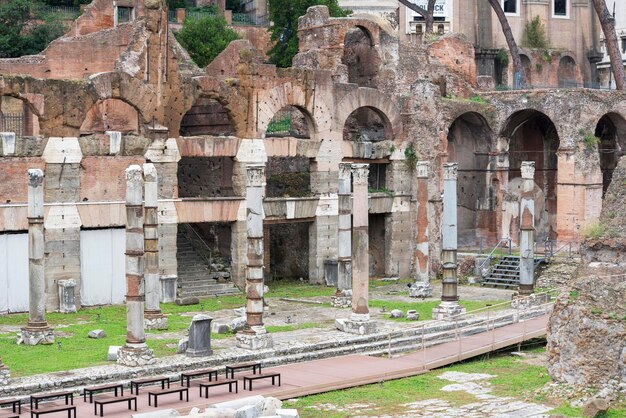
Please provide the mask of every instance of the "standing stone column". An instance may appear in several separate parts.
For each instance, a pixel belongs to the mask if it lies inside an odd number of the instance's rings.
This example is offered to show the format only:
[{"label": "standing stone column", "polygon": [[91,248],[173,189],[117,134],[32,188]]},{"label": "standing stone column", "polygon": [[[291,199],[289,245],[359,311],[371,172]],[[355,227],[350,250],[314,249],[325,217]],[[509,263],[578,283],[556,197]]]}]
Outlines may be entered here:
[{"label": "standing stone column", "polygon": [[351,181],[351,163],[339,163],[338,184],[338,270],[337,292],[332,299],[333,305],[337,307],[347,307],[351,306],[352,272],[352,207],[351,194],[352,190]]},{"label": "standing stone column", "polygon": [[44,207],[43,172],[39,169],[28,169],[28,193],[29,257],[29,320],[27,326],[22,328],[16,343],[29,345],[50,344],[54,343],[54,335],[45,318],[46,303],[44,257]]},{"label": "standing stone column", "polygon": [[429,257],[429,234],[428,225],[429,221],[428,216],[428,182],[430,163],[427,161],[417,161],[416,166],[417,185],[416,236],[414,261],[415,265],[415,283],[412,284],[409,290],[409,297],[419,297],[424,298],[432,296],[432,288],[430,284],[429,272],[430,268]]},{"label": "standing stone column", "polygon": [[522,189],[520,207],[520,276],[519,295],[522,297],[528,296],[534,293],[534,235],[535,231],[534,224],[535,211],[534,202],[534,182],[535,162],[523,161],[521,166],[522,182]]},{"label": "standing stone column", "polygon": [[144,305],[145,301],[144,288],[144,230],[143,185],[142,168],[137,165],[132,165],[125,170],[126,182],[126,282],[127,287],[126,300],[127,322],[126,344],[118,351],[118,363],[129,366],[141,366],[154,363],[153,351],[147,347],[145,340]]},{"label": "standing stone column", "polygon": [[4,364],[3,363],[2,358],[0,358],[0,386],[8,385],[10,380],[10,371],[8,367]]},{"label": "standing stone column", "polygon": [[237,333],[237,347],[255,350],[272,347],[272,340],[263,324],[264,301],[263,244],[263,225],[264,213],[263,208],[264,186],[264,165],[249,165],[246,170],[247,178],[246,188],[247,226],[247,253],[246,294],[247,299],[246,310],[246,324],[243,331]]},{"label": "standing stone column", "polygon": [[160,305],[160,287],[161,289],[159,266],[158,233],[158,176],[155,166],[151,162],[143,165],[145,185],[145,217],[144,230],[145,264],[145,297],[146,303],[144,317],[146,329],[152,330],[157,329],[168,329],[167,317],[161,312]]},{"label": "standing stone column", "polygon": [[376,324],[370,318],[368,303],[369,279],[369,243],[368,222],[369,218],[368,187],[369,164],[352,164],[353,191],[352,210],[353,216],[352,239],[352,313],[349,319],[336,319],[336,325],[339,330],[350,333],[362,335],[375,332]]},{"label": "standing stone column", "polygon": [[443,279],[442,300],[441,304],[433,309],[432,315],[433,319],[448,319],[453,316],[457,317],[465,314],[465,308],[461,307],[458,301],[459,299],[457,289],[458,284],[457,277],[457,187],[458,163],[444,163],[443,168],[444,187],[443,202],[442,248]]}]

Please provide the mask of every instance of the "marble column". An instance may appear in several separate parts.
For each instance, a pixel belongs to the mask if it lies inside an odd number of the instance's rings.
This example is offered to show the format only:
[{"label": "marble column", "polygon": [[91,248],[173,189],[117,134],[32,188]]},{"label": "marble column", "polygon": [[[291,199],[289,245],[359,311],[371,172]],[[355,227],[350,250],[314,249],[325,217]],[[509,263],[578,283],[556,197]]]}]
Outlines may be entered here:
[{"label": "marble column", "polygon": [[430,164],[428,161],[418,161],[416,165],[417,188],[416,205],[416,235],[414,261],[415,275],[415,281],[409,289],[409,296],[425,298],[432,296],[432,288],[430,284],[429,269],[430,271],[429,255],[428,204],[428,183]]},{"label": "marble column", "polygon": [[338,184],[338,272],[337,291],[332,302],[334,306],[343,307],[347,307],[351,306],[352,273],[352,208],[351,194],[352,190],[351,181],[351,163],[339,163]]},{"label": "marble column", "polygon": [[118,351],[118,363],[128,366],[141,366],[154,363],[153,351],[147,347],[145,337],[144,306],[145,302],[144,287],[144,230],[143,185],[142,167],[136,165],[132,165],[125,170],[126,182],[126,282],[127,287],[126,300],[127,323],[126,344]]},{"label": "marble column", "polygon": [[451,317],[458,318],[465,314],[465,308],[461,307],[458,301],[459,299],[457,289],[458,285],[457,274],[457,191],[458,163],[444,163],[443,168],[444,190],[443,198],[442,253],[443,277],[441,304],[433,309],[432,314],[433,319],[450,319]]},{"label": "marble column", "polygon": [[159,267],[158,230],[158,175],[155,166],[151,163],[143,164],[144,178],[145,221],[143,230],[144,232],[145,264],[145,307],[144,318],[146,329],[152,330],[157,329],[168,329],[167,317],[161,312],[160,305],[160,296],[161,284]]},{"label": "marble column", "polygon": [[28,169],[28,214],[29,256],[29,318],[27,326],[22,328],[16,343],[29,345],[50,344],[54,343],[54,335],[45,318],[46,304],[45,274],[44,263],[44,207],[43,172],[39,169]]},{"label": "marble column", "polygon": [[264,215],[263,206],[265,165],[247,165],[246,170],[247,179],[246,183],[247,231],[247,258],[246,281],[246,324],[243,330],[236,335],[238,347],[254,350],[269,348],[273,345],[271,336],[267,332],[263,324],[264,301],[263,297],[264,293],[263,246],[263,223]]},{"label": "marble column", "polygon": [[352,206],[353,219],[352,234],[352,312],[349,319],[336,319],[337,328],[345,332],[362,335],[375,332],[376,328],[375,322],[371,321],[368,304],[369,282],[369,217],[368,184],[369,164],[352,164],[353,193]]},{"label": "marble column", "polygon": [[535,213],[534,196],[534,182],[535,162],[523,161],[521,166],[522,182],[522,189],[520,207],[520,276],[519,295],[523,297],[533,294],[534,290],[534,235],[535,231],[534,224]]}]

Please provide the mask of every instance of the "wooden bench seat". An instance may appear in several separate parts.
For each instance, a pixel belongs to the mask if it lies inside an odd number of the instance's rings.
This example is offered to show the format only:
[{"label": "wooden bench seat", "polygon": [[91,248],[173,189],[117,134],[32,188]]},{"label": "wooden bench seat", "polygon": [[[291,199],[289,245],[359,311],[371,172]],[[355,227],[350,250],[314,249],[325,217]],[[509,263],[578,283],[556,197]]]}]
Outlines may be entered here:
[{"label": "wooden bench seat", "polygon": [[149,378],[131,380],[130,383],[131,394],[134,394],[138,395],[140,385],[145,385],[153,383],[161,383],[161,388],[165,390],[166,383],[168,388],[170,387],[170,381],[168,377],[162,376],[155,377],[147,377]]},{"label": "wooden bench seat", "polygon": [[65,405],[69,405],[69,404],[73,405],[73,400],[74,400],[72,391],[64,391],[66,392],[43,393],[35,394],[30,396],[30,409],[38,409],[40,401],[48,400],[52,399],[63,398],[65,399]]},{"label": "wooden bench seat", "polygon": [[12,408],[12,412],[14,413],[21,414],[21,403],[19,399],[15,398],[9,398],[5,399],[0,399],[0,407],[7,406],[11,406]]},{"label": "wooden bench seat", "polygon": [[203,388],[205,392],[205,398],[208,398],[208,391],[209,387],[219,386],[224,385],[229,385],[229,392],[233,393],[232,392],[233,385],[235,389],[235,393],[238,393],[238,381],[233,379],[226,379],[228,380],[214,381],[203,381],[199,382],[200,397],[202,397]]},{"label": "wooden bench seat", "polygon": [[133,395],[121,396],[120,397],[108,395],[103,395],[96,398],[94,402],[94,414],[98,416],[98,405],[99,407],[99,416],[102,417],[103,415],[103,406],[109,404],[123,402],[128,402],[128,409],[131,410],[132,408],[132,404],[134,401],[134,410],[137,411],[137,397]]},{"label": "wooden bench seat", "polygon": [[183,392],[186,396],[186,401],[189,402],[189,395],[187,387],[173,387],[171,388],[163,389],[155,391],[148,392],[148,397],[149,405],[153,404],[152,403],[152,399],[154,399],[154,406],[158,408],[158,396],[166,394],[179,393],[179,398],[182,402],[183,398]]},{"label": "wooden bench seat", "polygon": [[41,416],[39,415],[64,411],[67,411],[68,415],[67,414],[68,418],[72,418],[72,411],[73,413],[73,417],[76,418],[76,406],[72,405],[61,405],[49,404],[47,406],[31,410],[31,418],[35,418]]},{"label": "wooden bench seat", "polygon": [[252,369],[254,374],[257,374],[257,368],[259,373],[263,372],[262,371],[262,364],[259,362],[251,362],[249,363],[243,363],[235,365],[227,365],[225,368],[226,379],[227,378],[229,377],[234,378],[234,371],[238,370],[247,369]]},{"label": "wooden bench seat", "polygon": [[87,395],[89,395],[89,403],[93,403],[93,395],[97,393],[109,391],[114,391],[116,398],[118,395],[118,388],[120,391],[120,395],[124,396],[123,395],[123,384],[119,383],[115,384],[111,384],[96,386],[88,387],[84,388],[83,395],[85,403],[87,400]]},{"label": "wooden bench seat", "polygon": [[272,385],[275,385],[275,378],[278,378],[278,386],[281,386],[281,377],[280,373],[267,373],[263,374],[259,373],[260,374],[256,374],[243,377],[243,385],[244,391],[246,388],[246,383],[248,383],[248,390],[252,391],[252,381],[257,380],[269,378],[273,379],[272,380]]},{"label": "wooden bench seat", "polygon": [[210,381],[214,380],[212,379],[214,376],[217,381],[217,370],[213,369],[203,369],[201,370],[192,371],[181,373],[180,382],[181,386],[185,386],[185,381],[187,387],[189,387],[191,378],[196,377],[208,375]]}]

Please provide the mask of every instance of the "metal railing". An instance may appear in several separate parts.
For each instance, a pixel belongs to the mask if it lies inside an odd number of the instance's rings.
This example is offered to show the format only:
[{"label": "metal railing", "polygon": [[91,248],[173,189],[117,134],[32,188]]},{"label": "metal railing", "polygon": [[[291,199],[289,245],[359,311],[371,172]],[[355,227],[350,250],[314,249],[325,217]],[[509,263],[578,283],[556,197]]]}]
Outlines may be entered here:
[{"label": "metal railing", "polygon": [[56,17],[66,20],[73,20],[77,18],[80,14],[80,7],[68,6],[60,6],[42,5],[44,6],[39,6],[38,10],[40,14],[54,15]]},{"label": "metal railing", "polygon": [[24,132],[24,117],[23,113],[18,114],[6,113],[2,113],[0,116],[0,128],[2,132],[14,132],[17,137],[22,137]]},{"label": "metal railing", "polygon": [[291,111],[286,111],[282,110],[277,112],[276,112],[274,116],[270,122],[266,131],[266,135],[290,135],[292,128],[292,116]]},{"label": "metal railing", "polygon": [[[205,250],[208,254],[208,258],[203,251],[195,251],[207,264],[210,269],[212,262],[212,252],[210,246],[206,243],[202,237],[190,224],[186,223],[187,224],[178,224],[183,225],[186,231],[191,231],[203,246],[203,250]],[[195,241],[191,241],[192,247],[195,247],[194,242]]]},{"label": "metal railing", "polygon": [[186,10],[185,13],[185,19],[196,20],[200,20],[209,17],[214,17],[218,16],[211,10],[194,9],[190,10]]},{"label": "metal railing", "polygon": [[177,14],[176,10],[168,10],[168,22],[173,23],[177,23]]},{"label": "metal railing", "polygon": [[546,260],[556,257],[559,253],[565,250],[567,251],[567,260],[573,259],[573,248],[574,242],[570,241],[563,243],[559,248],[557,240],[553,239],[546,238],[544,242],[544,253]]},{"label": "metal railing", "polygon": [[232,26],[260,26],[265,27],[269,26],[269,21],[267,15],[259,16],[243,13],[232,13]]},{"label": "metal railing", "polygon": [[[463,360],[463,354],[462,337],[482,333],[491,332],[490,351],[494,351],[496,347],[496,329],[518,323],[523,323],[522,336],[522,341],[527,339],[526,321],[549,313],[554,303],[554,296],[566,288],[554,288],[543,292],[481,308],[461,314],[451,316],[445,319],[437,319],[418,325],[403,329],[402,333],[406,334],[411,331],[416,331],[413,337],[422,338],[419,346],[422,352],[423,358],[422,364],[425,369],[427,364],[425,353],[426,347],[458,340],[458,356],[455,361]],[[393,331],[388,334],[387,358],[392,358],[392,337],[398,336],[398,331]],[[487,315],[477,321],[470,320],[483,313]],[[467,324],[460,326],[460,321],[466,321]],[[448,336],[442,334],[448,332]]]},{"label": "metal railing", "polygon": [[508,252],[510,256],[512,253],[512,242],[511,238],[502,238],[491,251],[487,256],[487,258],[478,266],[478,270],[480,271],[483,278],[487,276],[492,270],[491,262],[494,257],[494,255],[499,248],[504,243],[508,244]]}]

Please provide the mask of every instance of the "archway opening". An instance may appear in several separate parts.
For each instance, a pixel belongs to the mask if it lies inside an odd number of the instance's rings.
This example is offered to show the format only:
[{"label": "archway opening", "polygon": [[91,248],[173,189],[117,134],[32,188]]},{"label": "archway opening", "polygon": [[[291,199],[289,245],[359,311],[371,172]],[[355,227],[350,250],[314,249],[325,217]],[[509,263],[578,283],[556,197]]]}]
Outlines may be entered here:
[{"label": "archway opening", "polygon": [[266,130],[265,137],[292,137],[304,139],[308,139],[311,138],[311,132],[312,122],[307,114],[295,106],[287,105],[275,113]]},{"label": "archway opening", "polygon": [[231,120],[228,110],[220,103],[217,100],[205,97],[200,97],[183,117],[181,122],[180,133],[181,136],[199,136],[203,135],[222,136],[227,136],[235,134],[234,126]]},{"label": "archway opening", "polygon": [[507,235],[516,241],[519,235],[519,210],[518,203],[520,199],[522,182],[520,169],[523,161],[535,161],[535,188],[534,192],[536,241],[540,242],[546,239],[556,239],[557,193],[557,180],[559,137],[555,126],[548,116],[534,109],[528,109],[517,112],[510,116],[502,134],[509,139],[509,181],[506,195],[504,196],[503,209],[505,221],[503,237]]},{"label": "archway opening", "polygon": [[132,133],[139,134],[139,115],[136,109],[132,106],[119,99],[105,99],[97,102],[90,108],[80,128],[80,135],[88,135],[110,131],[118,131],[127,134]]},{"label": "archway opening", "polygon": [[26,101],[10,96],[2,96],[0,102],[0,130],[3,132],[13,132],[17,138],[24,137],[35,136],[39,136],[39,119],[30,109]]},{"label": "archway opening", "polygon": [[604,114],[596,126],[595,132],[595,136],[598,140],[599,159],[603,182],[603,198],[612,180],[613,173],[620,159],[626,151],[626,120],[620,115],[615,113]]},{"label": "archway opening", "polygon": [[351,29],[346,33],[344,41],[344,53],[342,59],[342,63],[347,66],[349,83],[354,83],[364,87],[377,88],[377,76],[380,68],[381,62],[380,58],[376,50],[370,33],[364,28],[358,26]]},{"label": "archway opening", "polygon": [[345,123],[343,133],[343,139],[355,142],[367,142],[374,143],[389,139],[392,139],[392,135],[389,121],[385,115],[377,109],[370,107],[360,107],[350,114]]},{"label": "archway opening", "polygon": [[558,75],[558,87],[577,87],[578,85],[576,74],[576,64],[573,58],[569,56],[564,56],[559,60]]},{"label": "archway opening", "polygon": [[530,58],[526,55],[524,54],[520,54],[520,58],[522,65],[524,73],[524,75],[523,73],[524,79],[522,84],[526,86],[531,86],[532,84],[532,66]]},{"label": "archway opening", "polygon": [[447,158],[449,162],[458,162],[458,197],[457,201],[458,231],[459,245],[469,247],[479,245],[481,239],[490,239],[496,237],[498,225],[494,224],[495,218],[496,205],[495,192],[491,186],[494,174],[490,169],[490,156],[492,132],[483,116],[474,112],[468,112],[455,119],[448,131],[448,141]]}]

